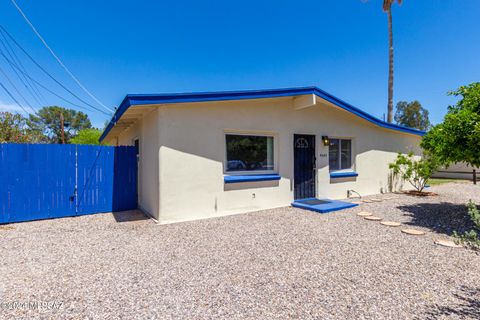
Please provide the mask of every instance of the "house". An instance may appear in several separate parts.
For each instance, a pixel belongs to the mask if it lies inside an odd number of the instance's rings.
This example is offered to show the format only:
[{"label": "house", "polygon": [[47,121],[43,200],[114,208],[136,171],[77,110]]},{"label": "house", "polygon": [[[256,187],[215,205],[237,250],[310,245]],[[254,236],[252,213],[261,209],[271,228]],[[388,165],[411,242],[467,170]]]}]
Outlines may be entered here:
[{"label": "house", "polygon": [[454,163],[447,167],[442,167],[431,176],[435,178],[453,179],[472,180],[476,181],[476,180],[480,179],[480,168],[472,167],[466,163],[460,162],[462,163]]},{"label": "house", "polygon": [[138,204],[141,209],[162,223],[168,223],[235,214],[290,205],[295,200],[315,198],[340,199],[359,194],[363,196],[389,191],[400,186],[392,179],[388,165],[399,152],[420,154],[419,141],[425,132],[384,122],[316,87],[270,90],[147,95],[141,94],[127,95],[121,104],[101,137],[102,141],[115,145],[134,145],[138,146],[139,172]]}]

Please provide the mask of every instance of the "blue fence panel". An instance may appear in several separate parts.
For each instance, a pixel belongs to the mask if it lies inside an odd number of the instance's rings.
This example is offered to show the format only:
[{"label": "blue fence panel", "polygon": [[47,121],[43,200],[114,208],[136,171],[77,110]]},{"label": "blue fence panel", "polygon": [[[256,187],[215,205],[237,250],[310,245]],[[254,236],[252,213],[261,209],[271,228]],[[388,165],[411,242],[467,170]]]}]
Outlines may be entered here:
[{"label": "blue fence panel", "polygon": [[112,202],[114,167],[114,147],[103,146],[99,147],[95,146],[82,146],[78,145],[78,212],[80,214],[89,214],[97,212],[107,212],[112,211]]},{"label": "blue fence panel", "polygon": [[75,150],[73,145],[41,145],[19,144],[0,144],[0,169],[1,173],[0,186],[2,215],[0,219],[1,223],[70,216],[75,214],[75,207],[73,199],[75,188],[74,176],[70,174],[74,170],[75,162]]},{"label": "blue fence panel", "polygon": [[[137,167],[135,147],[125,147],[39,144],[0,144],[0,223],[17,222],[104,212],[128,210],[137,208]],[[76,184],[78,189],[75,197],[75,188]]]},{"label": "blue fence panel", "polygon": [[100,212],[122,211],[137,208],[137,172],[136,153],[134,147],[86,146],[78,146],[78,178],[79,182],[78,199],[78,214],[88,214]]}]

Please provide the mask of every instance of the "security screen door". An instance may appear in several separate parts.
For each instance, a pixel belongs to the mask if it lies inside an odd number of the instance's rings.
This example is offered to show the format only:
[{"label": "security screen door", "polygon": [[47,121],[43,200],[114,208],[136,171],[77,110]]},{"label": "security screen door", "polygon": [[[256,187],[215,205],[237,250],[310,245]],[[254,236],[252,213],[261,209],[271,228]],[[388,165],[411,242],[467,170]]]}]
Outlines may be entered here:
[{"label": "security screen door", "polygon": [[315,164],[316,160],[315,155],[315,135],[304,135],[294,134],[294,199],[315,198],[316,182]]}]

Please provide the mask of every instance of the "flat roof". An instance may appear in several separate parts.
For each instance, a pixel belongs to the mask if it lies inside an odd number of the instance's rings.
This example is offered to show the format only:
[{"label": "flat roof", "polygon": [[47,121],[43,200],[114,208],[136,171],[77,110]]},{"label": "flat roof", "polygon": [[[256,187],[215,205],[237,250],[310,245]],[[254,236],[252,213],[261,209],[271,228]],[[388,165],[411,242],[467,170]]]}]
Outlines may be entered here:
[{"label": "flat roof", "polygon": [[118,108],[101,136],[99,140],[102,141],[129,107],[136,105],[150,105],[199,102],[237,100],[254,99],[270,98],[294,96],[313,94],[345,110],[370,122],[380,127],[406,133],[423,136],[425,131],[407,127],[391,123],[381,120],[358,108],[316,87],[305,87],[257,90],[228,91],[161,94],[127,94]]}]

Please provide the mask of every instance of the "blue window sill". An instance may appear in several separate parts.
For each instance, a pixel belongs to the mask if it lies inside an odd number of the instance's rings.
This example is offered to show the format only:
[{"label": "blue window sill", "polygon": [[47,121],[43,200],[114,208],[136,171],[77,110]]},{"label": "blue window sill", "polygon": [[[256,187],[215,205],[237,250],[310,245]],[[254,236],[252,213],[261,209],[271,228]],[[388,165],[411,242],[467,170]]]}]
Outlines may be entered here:
[{"label": "blue window sill", "polygon": [[359,174],[353,171],[348,171],[346,172],[330,172],[330,178],[338,178],[353,177],[357,177],[358,175]]},{"label": "blue window sill", "polygon": [[248,182],[265,181],[280,180],[281,176],[277,174],[262,174],[260,175],[230,175],[224,176],[224,182],[227,183],[235,183]]}]

